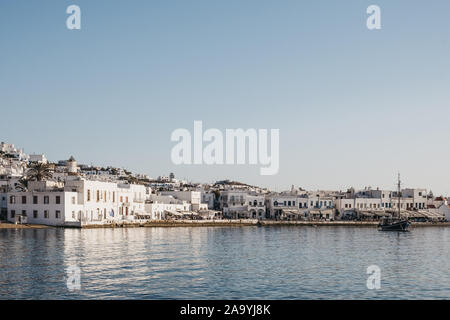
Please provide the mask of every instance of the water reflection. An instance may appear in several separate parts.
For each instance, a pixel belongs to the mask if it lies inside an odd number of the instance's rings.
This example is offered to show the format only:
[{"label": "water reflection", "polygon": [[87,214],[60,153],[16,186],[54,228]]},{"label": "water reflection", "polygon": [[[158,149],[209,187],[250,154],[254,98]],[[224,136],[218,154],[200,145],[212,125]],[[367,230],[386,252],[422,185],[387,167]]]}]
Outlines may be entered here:
[{"label": "water reflection", "polygon": [[[450,298],[450,276],[448,272],[450,261],[450,232],[445,228],[419,228],[410,233],[383,233],[371,228],[333,227],[314,228],[309,227],[178,228],[59,229],[0,229],[0,299],[80,299],[107,298],[132,299],[275,299],[430,298]],[[374,291],[368,290],[366,286],[366,270],[369,265],[378,265],[382,271],[382,289]],[[66,285],[67,278],[66,269],[71,266],[78,266],[81,270],[81,290],[70,292]]]}]

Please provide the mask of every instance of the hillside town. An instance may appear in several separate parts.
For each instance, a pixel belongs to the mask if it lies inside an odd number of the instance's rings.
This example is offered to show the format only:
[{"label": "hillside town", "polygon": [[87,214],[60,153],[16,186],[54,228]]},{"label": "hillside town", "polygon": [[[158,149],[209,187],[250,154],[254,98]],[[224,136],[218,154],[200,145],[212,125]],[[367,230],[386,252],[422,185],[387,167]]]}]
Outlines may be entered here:
[{"label": "hillside town", "polygon": [[204,183],[194,183],[178,179],[171,173],[167,176],[152,178],[147,175],[134,173],[122,168],[93,166],[81,164],[71,155],[68,159],[54,162],[49,161],[44,154],[26,154],[23,149],[17,148],[12,144],[0,142],[0,220],[18,224],[31,224],[68,227],[80,227],[100,225],[118,225],[157,221],[180,220],[224,220],[325,221],[376,221],[400,211],[402,216],[416,222],[437,222],[450,221],[450,204],[448,198],[434,195],[425,188],[403,188],[401,192],[368,187],[358,190],[353,188],[343,191],[309,191],[292,186],[290,190],[277,192],[239,182],[226,180],[208,184]]}]

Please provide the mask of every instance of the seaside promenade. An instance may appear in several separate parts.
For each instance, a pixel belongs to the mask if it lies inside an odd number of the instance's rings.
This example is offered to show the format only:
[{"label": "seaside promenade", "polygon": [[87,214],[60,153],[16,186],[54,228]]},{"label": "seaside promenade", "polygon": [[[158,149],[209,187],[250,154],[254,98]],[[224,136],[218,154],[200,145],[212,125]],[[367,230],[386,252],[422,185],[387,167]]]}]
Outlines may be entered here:
[{"label": "seaside promenade", "polygon": [[[125,228],[148,227],[244,227],[249,226],[272,227],[282,226],[315,227],[340,226],[365,227],[376,227],[379,222],[375,221],[273,221],[267,220],[259,221],[255,219],[232,219],[226,220],[158,220],[146,222],[133,222],[98,224],[87,225],[79,228],[81,229],[104,228]],[[0,229],[4,229],[51,228],[70,228],[68,227],[58,227],[42,225],[28,224],[0,223]],[[412,222],[412,227],[425,227],[429,226],[450,227],[450,222]]]}]

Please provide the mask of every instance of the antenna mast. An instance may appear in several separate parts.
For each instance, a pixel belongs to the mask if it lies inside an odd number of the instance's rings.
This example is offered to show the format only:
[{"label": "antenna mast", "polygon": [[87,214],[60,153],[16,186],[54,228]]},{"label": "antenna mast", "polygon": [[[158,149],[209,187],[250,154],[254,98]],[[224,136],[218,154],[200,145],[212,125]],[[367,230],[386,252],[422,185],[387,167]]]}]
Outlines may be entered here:
[{"label": "antenna mast", "polygon": [[400,172],[398,175],[398,218],[401,218],[401,187]]}]

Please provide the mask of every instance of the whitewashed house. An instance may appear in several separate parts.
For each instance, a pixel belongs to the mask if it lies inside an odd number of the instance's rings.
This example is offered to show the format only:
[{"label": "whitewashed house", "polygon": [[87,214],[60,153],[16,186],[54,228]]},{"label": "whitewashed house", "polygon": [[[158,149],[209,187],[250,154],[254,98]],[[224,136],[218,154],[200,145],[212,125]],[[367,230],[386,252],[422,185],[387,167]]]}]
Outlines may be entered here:
[{"label": "whitewashed house", "polygon": [[148,199],[145,204],[145,210],[146,214],[150,215],[152,220],[161,220],[168,219],[170,216],[175,217],[184,215],[192,212],[192,204],[187,201],[174,198],[172,195],[150,195]]},{"label": "whitewashed house", "polygon": [[450,222],[450,206],[447,204],[443,204],[436,210],[438,210],[440,214],[444,216],[446,221]]},{"label": "whitewashed house", "polygon": [[5,189],[0,186],[0,220],[6,220],[7,218],[7,194]]},{"label": "whitewashed house", "polygon": [[246,218],[248,210],[247,201],[247,192],[239,190],[228,190],[226,191],[221,191],[219,199],[219,208],[222,210],[224,217],[229,218],[237,219]]},{"label": "whitewashed house", "polygon": [[13,222],[18,222],[59,226],[81,226],[93,224],[101,224],[131,220],[137,215],[145,212],[145,199],[147,195],[146,187],[139,185],[121,185],[111,182],[103,182],[87,180],[79,178],[70,180],[60,183],[50,181],[44,182],[29,182],[29,190],[25,192],[11,192],[7,193],[8,209],[8,221]]},{"label": "whitewashed house", "polygon": [[51,183],[41,182],[29,182],[30,191],[24,192],[9,192],[7,195],[7,204],[8,208],[7,219],[10,222],[14,222],[38,224],[56,226],[80,226],[79,218],[83,211],[83,206],[79,203],[78,194],[75,192],[67,192],[59,185]]},{"label": "whitewashed house", "polygon": [[[271,219],[298,218],[301,214],[299,209],[300,205],[299,206],[298,196],[293,194],[282,194],[274,193],[266,196],[265,201],[266,206],[268,215]],[[306,202],[304,200],[302,197],[302,204]]]},{"label": "whitewashed house", "polygon": [[29,162],[44,163],[44,164],[48,163],[48,161],[44,154],[31,154],[29,157]]},{"label": "whitewashed house", "polygon": [[192,205],[192,210],[197,211],[203,210],[207,210],[208,208],[208,204],[201,201],[202,199],[201,192],[199,191],[161,191],[160,194],[163,195],[170,195],[177,199],[188,202]]}]

